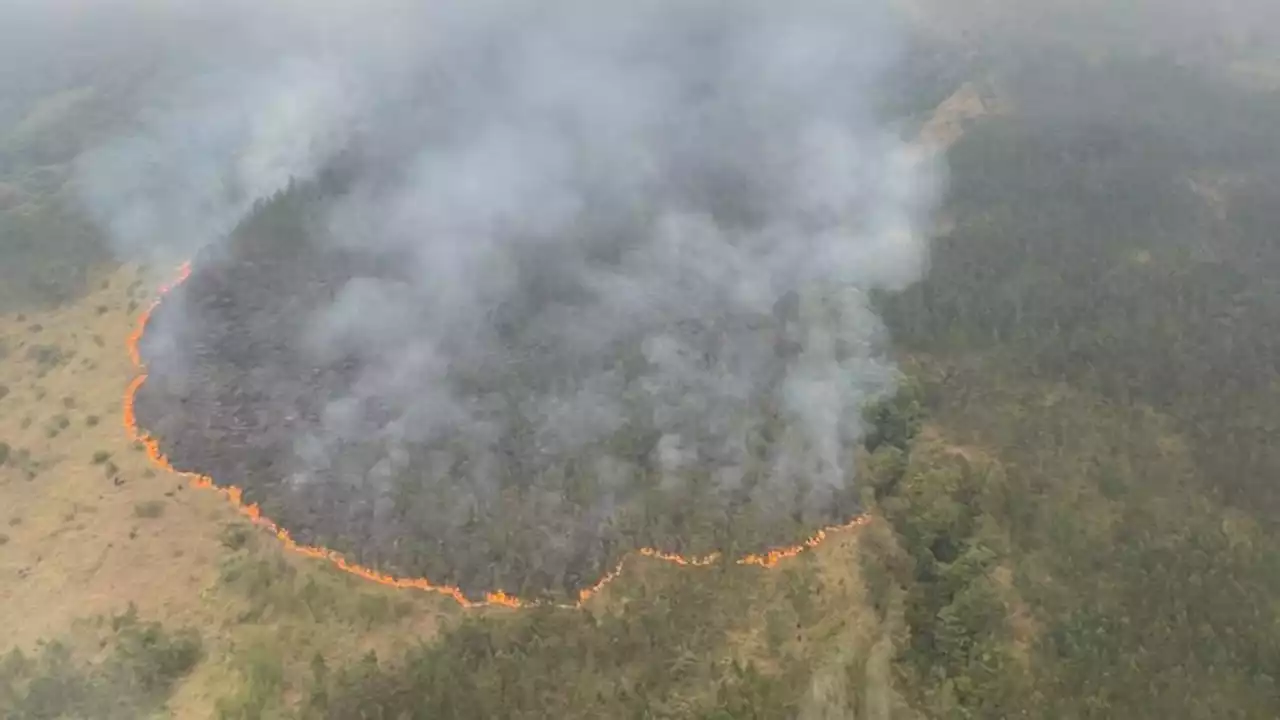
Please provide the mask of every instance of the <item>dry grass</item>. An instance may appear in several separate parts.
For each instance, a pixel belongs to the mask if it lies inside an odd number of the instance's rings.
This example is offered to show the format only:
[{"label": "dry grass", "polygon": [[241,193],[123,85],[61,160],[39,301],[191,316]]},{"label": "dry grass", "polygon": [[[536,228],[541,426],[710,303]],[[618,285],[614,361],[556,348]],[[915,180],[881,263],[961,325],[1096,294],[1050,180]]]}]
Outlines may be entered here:
[{"label": "dry grass", "polygon": [[[214,537],[227,512],[211,497],[193,493],[145,528],[138,528],[135,505],[158,500],[180,485],[175,477],[142,478],[150,462],[136,450],[119,422],[85,423],[86,416],[120,417],[121,392],[133,373],[122,343],[134,320],[125,312],[133,273],[122,271],[100,277],[97,290],[73,304],[53,311],[0,317],[0,336],[11,350],[0,370],[0,382],[11,389],[0,405],[0,436],[27,459],[0,469],[0,506],[8,509],[11,541],[0,552],[0,603],[7,615],[25,618],[6,639],[22,647],[67,628],[74,618],[116,611],[133,601],[143,614],[192,621],[200,617],[199,590],[215,579]],[[94,462],[98,453],[109,453],[121,481],[118,485],[103,471],[107,461]],[[120,341],[100,348],[91,341],[94,334]],[[177,552],[184,553],[184,562],[172,562]],[[70,409],[62,398],[74,398]]]},{"label": "dry grass", "polygon": [[[353,656],[371,649],[389,651],[398,639],[431,637],[436,629],[442,601],[425,595],[397,593],[412,600],[412,611],[370,629],[345,621],[319,622],[302,617],[267,617],[251,624],[239,621],[244,601],[221,584],[224,566],[246,553],[279,561],[283,552],[276,542],[253,542],[249,550],[230,547],[221,540],[229,523],[238,522],[236,512],[216,493],[190,489],[181,478],[155,468],[127,434],[121,420],[123,390],[134,375],[124,342],[147,298],[138,270],[123,269],[99,274],[87,296],[55,310],[0,316],[0,341],[9,351],[0,361],[0,384],[10,390],[0,401],[0,440],[10,447],[8,460],[0,469],[0,529],[8,541],[0,545],[0,615],[23,620],[10,626],[0,642],[0,653],[71,632],[77,619],[121,612],[133,602],[141,617],[201,628],[214,651],[172,701],[175,717],[208,717],[214,700],[224,693],[229,658],[246,637],[260,637],[280,647],[299,646],[302,665],[317,649],[333,657]],[[285,557],[302,578],[330,571],[315,562]],[[365,593],[364,583],[343,581],[335,592]]]}]

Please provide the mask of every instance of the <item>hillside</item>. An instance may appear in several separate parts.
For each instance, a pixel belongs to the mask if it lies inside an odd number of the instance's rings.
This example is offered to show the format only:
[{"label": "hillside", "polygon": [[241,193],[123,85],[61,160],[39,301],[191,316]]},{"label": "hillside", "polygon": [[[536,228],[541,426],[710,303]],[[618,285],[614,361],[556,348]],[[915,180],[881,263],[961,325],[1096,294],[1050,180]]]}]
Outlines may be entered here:
[{"label": "hillside", "polygon": [[866,409],[870,431],[855,451],[861,524],[771,568],[720,563],[694,568],[631,553],[618,578],[578,609],[464,609],[445,596],[384,587],[284,549],[221,498],[153,465],[120,425],[121,395],[134,375],[125,340],[171,270],[115,265],[67,198],[67,150],[43,138],[93,132],[63,126],[99,96],[67,89],[29,104],[9,132],[0,201],[0,578],[0,608],[9,630],[0,642],[0,713],[6,717],[433,718],[891,718],[1014,717],[1256,718],[1280,716],[1278,631],[1280,466],[1280,243],[1280,94],[1263,82],[1238,82],[1241,58],[1193,53],[1194,62],[1112,48],[978,51],[978,38],[923,33],[920,67],[886,107],[947,156],[951,175],[927,277],[902,292],[877,295],[905,377],[894,397]]}]

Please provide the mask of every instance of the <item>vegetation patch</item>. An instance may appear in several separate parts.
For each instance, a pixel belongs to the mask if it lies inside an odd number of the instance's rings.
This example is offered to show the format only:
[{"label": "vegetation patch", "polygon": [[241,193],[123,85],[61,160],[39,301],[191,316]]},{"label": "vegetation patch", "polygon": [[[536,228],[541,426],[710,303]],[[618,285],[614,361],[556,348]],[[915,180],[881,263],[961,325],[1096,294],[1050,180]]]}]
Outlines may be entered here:
[{"label": "vegetation patch", "polygon": [[100,618],[83,629],[83,635],[95,637],[105,652],[88,652],[84,647],[87,637],[43,643],[35,653],[28,654],[16,649],[0,660],[0,715],[15,720],[34,720],[42,718],[101,718],[105,720],[132,720],[162,711],[174,688],[203,658],[203,645],[199,634],[190,628],[172,631],[158,623],[140,621],[132,605],[126,613],[106,619]]},{"label": "vegetation patch", "polygon": [[150,519],[160,518],[163,514],[165,509],[165,504],[163,501],[153,500],[139,503],[135,505],[134,510],[135,517]]}]

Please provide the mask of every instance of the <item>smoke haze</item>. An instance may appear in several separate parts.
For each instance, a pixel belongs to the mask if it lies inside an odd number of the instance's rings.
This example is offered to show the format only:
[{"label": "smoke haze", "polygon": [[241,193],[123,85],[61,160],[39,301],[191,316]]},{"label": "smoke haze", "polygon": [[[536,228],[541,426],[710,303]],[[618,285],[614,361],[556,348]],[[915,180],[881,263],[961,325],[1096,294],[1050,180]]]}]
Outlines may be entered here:
[{"label": "smoke haze", "polygon": [[[380,258],[396,272],[347,277],[328,302],[296,311],[295,351],[317,368],[344,362],[360,369],[312,422],[293,425],[286,492],[313,499],[346,487],[352,509],[374,527],[402,521],[449,528],[495,506],[513,453],[534,478],[554,474],[567,458],[587,458],[599,492],[565,521],[566,499],[550,485],[525,499],[549,543],[587,543],[650,483],[678,496],[695,477],[708,475],[721,516],[744,498],[778,516],[827,520],[835,494],[849,490],[863,407],[893,391],[896,376],[868,292],[900,289],[920,276],[927,253],[922,231],[939,188],[933,159],[905,141],[875,113],[878,87],[896,59],[899,30],[886,3],[648,0],[622,5],[570,0],[407,3],[383,1],[354,8],[278,5],[209,11],[229,36],[198,46],[195,80],[167,87],[165,103],[139,120],[140,131],[87,154],[79,163],[82,194],[126,258],[175,261],[195,254],[235,261],[222,242],[258,201],[338,164],[354,177],[311,232],[314,244]],[[173,335],[190,332],[194,319],[170,310],[148,334],[148,364],[174,374],[187,361]],[[407,473],[419,484],[461,487],[454,499],[405,511],[390,500]],[[467,456],[454,473],[425,473],[410,460],[424,447]],[[242,379],[248,391],[270,394],[284,382],[266,369]],[[342,453],[352,446],[380,449],[357,463]],[[618,438],[638,438],[620,452]]]}]

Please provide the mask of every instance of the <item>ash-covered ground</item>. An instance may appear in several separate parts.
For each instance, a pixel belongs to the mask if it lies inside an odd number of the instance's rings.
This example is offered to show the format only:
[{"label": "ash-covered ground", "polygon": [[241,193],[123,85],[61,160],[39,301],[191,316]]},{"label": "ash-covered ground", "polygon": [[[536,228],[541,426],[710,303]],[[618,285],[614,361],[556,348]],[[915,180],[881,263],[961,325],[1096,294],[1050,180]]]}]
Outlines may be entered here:
[{"label": "ash-covered ground", "polygon": [[[355,351],[318,363],[309,340],[314,315],[354,281],[398,282],[396,259],[315,242],[326,199],[312,187],[295,188],[262,205],[242,224],[227,247],[196,258],[190,278],[167,296],[150,321],[163,331],[144,336],[141,346],[149,377],[135,400],[140,424],[158,438],[175,467],[211,475],[218,484],[235,485],[300,542],[338,549],[363,564],[400,575],[459,585],[472,598],[497,588],[529,597],[571,597],[600,578],[628,551],[641,546],[694,555],[718,551],[730,557],[795,543],[823,525],[846,519],[857,510],[851,469],[838,485],[817,487],[800,475],[781,485],[770,480],[786,429],[778,407],[780,384],[801,354],[799,295],[783,298],[770,314],[727,316],[649,330],[616,343],[600,368],[581,367],[585,360],[538,335],[536,317],[575,300],[585,289],[564,281],[556,266],[530,256],[520,266],[522,292],[492,320],[505,352],[474,364],[450,365],[445,380],[455,392],[466,392],[477,410],[467,426],[412,442],[393,430],[404,410],[372,399],[359,405],[356,432],[321,464],[308,457],[305,439],[322,434],[337,400],[358,396],[356,386],[372,370]],[[745,455],[717,446],[714,429],[689,425],[679,446],[655,413],[646,379],[655,371],[644,341],[660,330],[680,339],[689,360],[713,369],[746,336],[755,350],[767,348],[772,367],[756,368],[776,380],[753,388],[741,407],[756,414],[741,420]],[[531,404],[602,370],[607,372],[627,417],[615,430],[575,448],[561,448],[529,415]],[[480,444],[473,428],[478,416],[493,432]]]},{"label": "ash-covered ground", "polygon": [[497,0],[481,4],[444,2],[390,7],[360,35],[301,25],[298,56],[268,53],[273,71],[192,88],[192,102],[149,119],[149,130],[85,159],[82,186],[121,247],[201,247],[191,278],[157,311],[142,349],[151,376],[138,399],[139,418],[181,466],[238,486],[301,541],[342,550],[367,566],[457,584],[470,594],[497,588],[527,596],[554,595],[592,583],[632,547],[649,546],[685,554],[740,554],[794,542],[855,511],[853,477],[866,406],[894,392],[896,373],[871,295],[909,286],[925,267],[924,228],[939,189],[934,159],[912,146],[881,108],[900,51],[892,6],[816,0],[657,0],[625,6],[570,1]]}]

